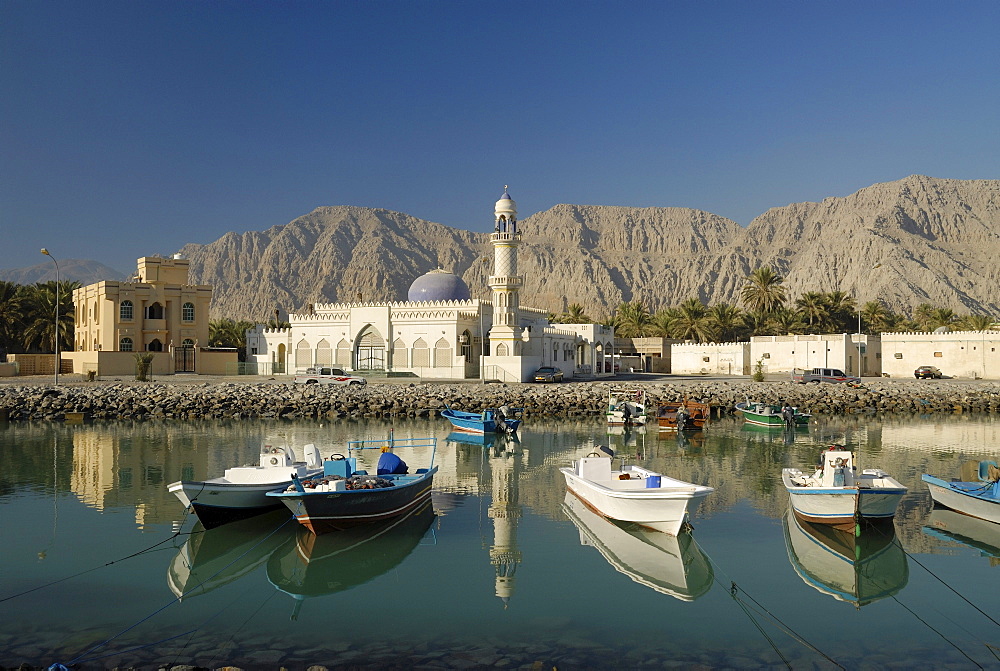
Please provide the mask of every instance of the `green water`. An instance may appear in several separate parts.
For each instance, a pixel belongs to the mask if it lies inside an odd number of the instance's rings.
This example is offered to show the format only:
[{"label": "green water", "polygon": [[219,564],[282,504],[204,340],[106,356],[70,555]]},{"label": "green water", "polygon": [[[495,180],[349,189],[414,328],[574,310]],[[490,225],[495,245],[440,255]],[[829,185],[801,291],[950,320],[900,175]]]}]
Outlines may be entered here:
[{"label": "green water", "polygon": [[[821,418],[807,431],[752,430],[729,418],[683,439],[650,430],[610,435],[601,421],[526,421],[518,441],[485,446],[453,442],[445,421],[170,423],[54,425],[0,424],[0,604],[0,666],[78,662],[89,668],[189,663],[208,667],[305,668],[312,663],[379,666],[397,654],[423,655],[438,666],[519,665],[534,658],[565,668],[639,665],[638,659],[724,667],[873,668],[893,664],[907,668],[1000,666],[988,645],[1000,645],[1000,601],[999,526],[934,511],[919,474],[958,477],[963,462],[1000,456],[1000,424],[995,417],[851,418]],[[204,533],[165,487],[174,480],[214,477],[230,466],[255,462],[261,445],[317,443],[322,453],[343,452],[347,440],[385,437],[391,429],[397,436],[438,437],[433,508],[384,527],[314,540],[281,513]],[[854,568],[786,518],[787,496],[779,481],[781,467],[814,464],[819,449],[836,442],[855,449],[860,467],[881,467],[909,487],[889,538],[867,538]],[[674,539],[608,523],[567,499],[559,468],[600,445],[606,445],[659,472],[717,488],[698,511],[690,536]],[[401,454],[411,466],[420,466],[427,454]]]}]

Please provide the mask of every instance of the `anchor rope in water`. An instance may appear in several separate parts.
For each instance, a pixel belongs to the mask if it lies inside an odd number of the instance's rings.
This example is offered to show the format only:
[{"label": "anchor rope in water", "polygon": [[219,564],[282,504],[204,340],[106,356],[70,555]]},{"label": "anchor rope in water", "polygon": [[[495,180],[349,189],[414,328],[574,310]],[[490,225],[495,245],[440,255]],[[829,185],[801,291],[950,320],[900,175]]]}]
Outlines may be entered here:
[{"label": "anchor rope in water", "polygon": [[[202,587],[208,581],[217,576],[245,556],[280,530],[294,518],[290,516],[273,530],[230,562],[211,575],[207,577],[197,585],[186,591],[146,616],[112,636],[99,643],[92,646],[63,666],[67,667],[79,663],[87,662],[117,654],[122,652],[109,653],[94,657],[86,658],[85,656],[94,652],[149,620],[167,608],[181,601],[183,597]],[[200,628],[199,628],[174,636],[140,646],[133,649],[141,649],[192,633]],[[219,612],[209,617],[206,622],[218,616]],[[60,665],[53,665],[56,669]]]},{"label": "anchor rope in water", "polygon": [[[135,553],[84,570],[32,588],[1,598],[0,603],[26,595],[61,583],[113,565],[145,554],[168,542],[172,541],[181,535],[182,524],[178,528],[171,536]],[[182,535],[191,535],[190,531]]]},{"label": "anchor rope in water", "polygon": [[[820,649],[808,641],[789,626],[783,622],[755,599],[744,589],[740,587],[712,557],[705,551],[705,555],[716,569],[724,575],[730,582],[729,591],[734,600],[743,607],[746,613],[746,604],[736,595],[737,591],[746,596],[756,607],[755,611],[761,616],[767,616],[774,623],[777,628],[794,640],[818,654],[840,669],[846,668]],[[765,638],[769,641],[777,654],[784,660],[784,657],[769,637],[765,633]],[[722,582],[717,576],[713,576],[713,580],[725,588]],[[750,616],[755,625],[760,629],[759,624]]]},{"label": "anchor rope in water", "polygon": [[770,645],[788,669],[791,670],[792,666],[790,662],[782,653],[773,639],[766,633],[761,625],[745,603],[738,595],[739,589],[735,582],[731,582],[730,597],[737,603],[747,616],[755,627]]}]

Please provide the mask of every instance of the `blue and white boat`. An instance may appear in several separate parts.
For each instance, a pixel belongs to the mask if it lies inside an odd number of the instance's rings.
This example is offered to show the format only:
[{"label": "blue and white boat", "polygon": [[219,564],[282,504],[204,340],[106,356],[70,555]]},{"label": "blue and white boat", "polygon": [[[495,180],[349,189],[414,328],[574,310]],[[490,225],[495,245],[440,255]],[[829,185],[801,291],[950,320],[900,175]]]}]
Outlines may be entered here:
[{"label": "blue and white boat", "polygon": [[969,516],[1000,524],[1000,472],[995,461],[980,461],[978,467],[978,479],[970,481],[946,481],[940,478],[926,474],[922,474],[922,480],[926,484],[935,503]]},{"label": "blue and white boat", "polygon": [[520,411],[505,406],[498,408],[488,408],[480,412],[467,412],[453,409],[449,407],[440,414],[451,422],[455,430],[474,434],[503,433],[514,434],[521,423],[521,419],[514,416]]},{"label": "blue and white boat", "polygon": [[[375,476],[357,468],[357,457],[336,454],[323,462],[324,470],[321,476],[305,479],[294,478],[290,487],[267,492],[267,497],[285,504],[299,523],[317,535],[381,521],[404,515],[430,501],[433,478],[439,468],[433,464],[437,438],[411,438],[395,439],[391,436],[386,440],[361,440],[348,442],[348,455],[364,449],[381,449]],[[411,474],[406,463],[391,451],[395,448],[430,448],[429,466],[418,468]]]},{"label": "blue and white boat", "polygon": [[843,530],[857,530],[859,523],[893,519],[900,500],[907,491],[906,487],[880,469],[865,469],[859,473],[855,465],[853,452],[835,444],[821,453],[818,467],[811,472],[805,472],[797,468],[782,468],[782,479],[788,493],[791,507],[796,515],[808,522],[832,525]]}]

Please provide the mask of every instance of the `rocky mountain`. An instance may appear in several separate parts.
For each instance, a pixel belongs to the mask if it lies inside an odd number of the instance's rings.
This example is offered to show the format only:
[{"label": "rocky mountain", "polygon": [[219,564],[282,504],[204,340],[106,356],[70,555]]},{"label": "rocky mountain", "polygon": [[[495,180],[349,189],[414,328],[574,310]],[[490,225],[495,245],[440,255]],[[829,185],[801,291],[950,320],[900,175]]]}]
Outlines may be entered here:
[{"label": "rocky mountain", "polygon": [[[76,281],[84,285],[105,280],[122,280],[126,278],[126,274],[96,261],[83,259],[64,259],[59,261],[59,279],[63,281]],[[56,273],[54,264],[49,260],[45,259],[42,263],[27,267],[8,269],[0,269],[0,280],[26,285],[41,282],[55,281]]]},{"label": "rocky mountain", "polygon": [[[771,209],[743,228],[731,220],[693,209],[558,205],[520,221],[525,243],[519,249],[519,270],[525,277],[522,304],[560,312],[570,303],[581,303],[593,318],[602,318],[623,301],[641,300],[652,312],[696,296],[707,303],[739,303],[739,292],[751,270],[768,264],[784,276],[790,298],[807,291],[846,291],[862,303],[879,297],[891,310],[908,312],[924,301],[963,313],[1000,313],[1000,180],[953,180],[913,176],[898,181],[873,185],[849,196]],[[275,308],[296,311],[309,303],[364,300],[404,300],[411,281],[438,266],[464,277],[475,297],[490,297],[486,279],[493,266],[488,234],[464,231],[387,210],[352,207],[322,207],[287,224],[261,232],[229,233],[211,244],[186,246],[179,251],[191,259],[191,281],[215,285],[214,315],[259,320],[270,318]],[[486,204],[483,218],[493,216]]]}]

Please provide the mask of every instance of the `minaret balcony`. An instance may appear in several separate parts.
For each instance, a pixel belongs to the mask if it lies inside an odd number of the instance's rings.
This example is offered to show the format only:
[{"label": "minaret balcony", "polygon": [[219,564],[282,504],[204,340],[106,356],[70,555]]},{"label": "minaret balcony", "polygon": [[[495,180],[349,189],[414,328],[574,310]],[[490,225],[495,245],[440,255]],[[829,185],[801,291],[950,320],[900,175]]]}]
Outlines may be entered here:
[{"label": "minaret balcony", "polygon": [[522,287],[524,282],[523,276],[489,276],[488,283],[491,286]]},{"label": "minaret balcony", "polygon": [[516,242],[520,242],[522,237],[520,232],[513,233],[509,232],[495,232],[491,234],[491,243]]}]

